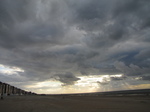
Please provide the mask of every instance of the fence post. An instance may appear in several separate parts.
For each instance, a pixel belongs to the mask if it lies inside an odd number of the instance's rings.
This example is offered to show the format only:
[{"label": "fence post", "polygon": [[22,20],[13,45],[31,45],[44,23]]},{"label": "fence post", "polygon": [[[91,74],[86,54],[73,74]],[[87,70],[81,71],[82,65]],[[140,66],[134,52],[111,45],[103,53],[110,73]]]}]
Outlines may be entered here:
[{"label": "fence post", "polygon": [[2,84],[1,82],[1,99],[3,99],[4,86],[3,82]]}]

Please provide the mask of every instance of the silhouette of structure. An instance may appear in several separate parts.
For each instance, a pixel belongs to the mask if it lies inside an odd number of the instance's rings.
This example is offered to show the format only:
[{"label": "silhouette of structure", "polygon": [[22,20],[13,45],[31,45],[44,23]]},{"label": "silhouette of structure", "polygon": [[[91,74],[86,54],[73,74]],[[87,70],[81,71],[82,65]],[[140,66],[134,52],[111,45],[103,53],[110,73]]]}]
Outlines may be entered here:
[{"label": "silhouette of structure", "polygon": [[26,91],[19,88],[13,86],[6,83],[0,82],[0,99],[3,99],[4,96],[15,95],[36,95],[36,93]]}]

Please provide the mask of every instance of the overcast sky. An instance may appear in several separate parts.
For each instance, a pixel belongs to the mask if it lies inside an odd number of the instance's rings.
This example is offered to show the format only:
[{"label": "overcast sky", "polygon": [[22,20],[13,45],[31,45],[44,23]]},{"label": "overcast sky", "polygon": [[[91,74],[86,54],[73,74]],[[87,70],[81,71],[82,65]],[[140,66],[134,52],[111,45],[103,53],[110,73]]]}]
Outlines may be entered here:
[{"label": "overcast sky", "polygon": [[[93,91],[109,90],[124,89],[150,88],[150,0],[0,0],[0,81],[6,82],[24,89],[32,90],[36,92],[49,90],[48,92],[58,93],[63,90],[70,89],[69,92],[79,89],[83,86],[89,89],[84,91],[86,92]],[[92,87],[87,84],[87,87],[85,82],[92,83]],[[123,84],[129,87],[116,86]],[[111,89],[107,88],[111,85]],[[121,74],[121,77],[116,75]],[[93,87],[94,90],[89,90]],[[38,84],[42,85],[37,86]]]}]

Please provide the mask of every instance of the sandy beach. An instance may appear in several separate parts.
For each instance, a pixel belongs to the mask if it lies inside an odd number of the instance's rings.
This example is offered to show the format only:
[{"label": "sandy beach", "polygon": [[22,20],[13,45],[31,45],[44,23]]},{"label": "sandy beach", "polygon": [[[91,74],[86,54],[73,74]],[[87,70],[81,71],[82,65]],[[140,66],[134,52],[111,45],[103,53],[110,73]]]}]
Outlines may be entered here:
[{"label": "sandy beach", "polygon": [[3,112],[149,112],[150,110],[150,97],[136,96],[116,97],[104,96],[106,97],[100,96],[71,96],[63,98],[62,96],[9,96],[4,99],[5,100],[0,100],[0,111]]}]

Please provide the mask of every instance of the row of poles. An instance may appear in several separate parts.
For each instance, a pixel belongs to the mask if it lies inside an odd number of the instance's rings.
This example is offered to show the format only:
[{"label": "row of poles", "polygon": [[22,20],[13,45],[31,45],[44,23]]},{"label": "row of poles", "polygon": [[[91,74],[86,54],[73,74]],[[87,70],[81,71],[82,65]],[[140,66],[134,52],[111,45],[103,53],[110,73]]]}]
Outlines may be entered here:
[{"label": "row of poles", "polygon": [[10,85],[6,83],[0,82],[0,97],[2,100],[4,96],[15,95],[36,95],[36,93],[26,91],[16,87]]}]

